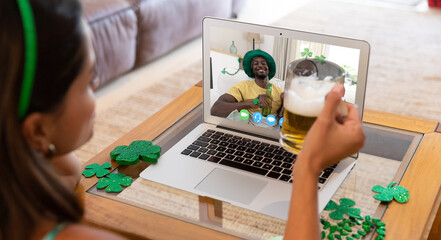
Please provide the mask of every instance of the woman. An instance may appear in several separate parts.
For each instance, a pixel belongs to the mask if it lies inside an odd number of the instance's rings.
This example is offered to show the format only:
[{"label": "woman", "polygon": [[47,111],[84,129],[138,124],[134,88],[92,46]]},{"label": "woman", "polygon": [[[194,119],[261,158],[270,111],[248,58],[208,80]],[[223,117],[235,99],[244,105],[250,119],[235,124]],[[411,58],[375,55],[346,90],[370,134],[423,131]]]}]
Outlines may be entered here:
[{"label": "woman", "polygon": [[[120,237],[107,232],[78,224],[82,217],[83,210],[72,189],[76,184],[80,175],[79,163],[71,153],[92,137],[95,105],[93,91],[96,82],[94,70],[94,56],[91,50],[90,35],[81,20],[81,7],[76,0],[28,0],[30,5],[24,7],[18,4],[27,4],[26,0],[1,0],[0,5],[0,73],[0,128],[0,204],[1,210],[0,239],[120,239]],[[348,118],[342,121],[336,112],[336,107],[342,96],[341,86],[330,93],[324,110],[319,117],[305,140],[304,150],[297,159],[293,189],[293,202],[301,204],[293,204],[287,225],[286,238],[310,239],[311,235],[305,238],[306,234],[316,234],[318,239],[318,224],[316,182],[318,169],[323,168],[355,152],[361,147],[364,137],[356,110],[350,105]],[[32,31],[34,25],[36,34]],[[305,220],[303,214],[308,215]]]},{"label": "woman", "polygon": [[[83,239],[118,239],[118,237],[106,232],[77,224],[83,215],[83,210],[74,193],[72,188],[78,181],[80,174],[80,164],[71,152],[89,140],[93,133],[94,103],[93,89],[95,84],[94,59],[91,49],[91,43],[81,20],[81,5],[76,1],[60,1],[50,0],[38,1],[30,0],[26,9],[27,1],[1,0],[0,5],[0,85],[1,110],[0,119],[1,133],[0,137],[1,185],[0,205],[1,209],[1,239],[42,239],[47,235],[57,235],[58,239],[68,238]],[[35,71],[29,70],[31,65],[35,66]]]}]

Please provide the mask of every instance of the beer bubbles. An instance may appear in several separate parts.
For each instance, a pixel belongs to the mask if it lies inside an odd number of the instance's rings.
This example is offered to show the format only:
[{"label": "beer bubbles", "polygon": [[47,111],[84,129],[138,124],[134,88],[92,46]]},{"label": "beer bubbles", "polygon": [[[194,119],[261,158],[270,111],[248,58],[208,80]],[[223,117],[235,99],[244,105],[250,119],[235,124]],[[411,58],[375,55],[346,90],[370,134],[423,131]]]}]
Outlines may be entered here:
[{"label": "beer bubbles", "polygon": [[290,66],[293,74],[287,74],[288,78],[286,78],[284,104],[284,120],[280,136],[280,142],[285,149],[295,153],[300,151],[305,137],[311,127],[324,107],[326,96],[336,84],[344,82],[344,71],[337,71],[335,75],[330,72],[320,74],[320,67],[327,69],[326,63],[315,63],[311,60],[300,60],[294,68]]}]

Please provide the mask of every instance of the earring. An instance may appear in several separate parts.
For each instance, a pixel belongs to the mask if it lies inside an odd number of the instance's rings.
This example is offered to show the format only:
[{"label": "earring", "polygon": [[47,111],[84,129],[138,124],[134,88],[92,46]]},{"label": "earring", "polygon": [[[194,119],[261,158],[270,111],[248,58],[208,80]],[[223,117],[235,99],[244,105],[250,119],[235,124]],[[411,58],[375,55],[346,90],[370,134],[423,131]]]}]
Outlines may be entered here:
[{"label": "earring", "polygon": [[56,152],[56,149],[54,144],[49,144],[48,147],[48,152],[47,157],[49,158],[54,156]]}]

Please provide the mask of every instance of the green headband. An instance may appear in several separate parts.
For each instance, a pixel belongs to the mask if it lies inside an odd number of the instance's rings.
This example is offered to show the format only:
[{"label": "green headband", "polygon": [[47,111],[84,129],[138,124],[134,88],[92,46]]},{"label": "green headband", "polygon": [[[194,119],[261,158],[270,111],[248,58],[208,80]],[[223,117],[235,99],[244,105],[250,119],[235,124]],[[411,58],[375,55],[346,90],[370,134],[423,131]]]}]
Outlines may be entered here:
[{"label": "green headband", "polygon": [[28,110],[34,82],[34,78],[36,65],[37,53],[37,42],[36,31],[35,27],[34,18],[31,6],[28,0],[17,0],[18,6],[21,13],[23,29],[24,31],[25,55],[23,78],[20,97],[18,109],[19,119],[23,119]]}]

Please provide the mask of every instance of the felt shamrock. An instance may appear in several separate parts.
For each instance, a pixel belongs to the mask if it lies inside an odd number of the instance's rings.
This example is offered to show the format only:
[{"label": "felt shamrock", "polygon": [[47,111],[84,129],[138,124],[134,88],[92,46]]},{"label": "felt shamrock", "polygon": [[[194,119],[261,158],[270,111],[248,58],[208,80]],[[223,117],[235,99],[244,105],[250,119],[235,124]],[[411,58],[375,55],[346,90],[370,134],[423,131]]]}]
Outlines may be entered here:
[{"label": "felt shamrock", "polygon": [[402,203],[406,203],[409,199],[409,194],[407,189],[401,186],[397,186],[391,187],[397,183],[394,182],[390,182],[386,189],[383,186],[377,185],[372,188],[372,191],[379,193],[373,197],[378,200],[383,201],[389,202],[393,200],[394,198],[397,202]]},{"label": "felt shamrock", "polygon": [[105,188],[106,192],[120,192],[124,189],[121,186],[121,185],[126,187],[131,185],[132,181],[132,177],[125,176],[125,174],[121,173],[110,173],[104,178],[99,179],[96,188],[101,189]]},{"label": "felt shamrock", "polygon": [[161,151],[161,147],[156,145],[152,145],[152,141],[139,140],[133,142],[128,146],[123,145],[115,148],[110,154],[111,159],[116,160],[117,163],[121,165],[132,165],[138,163],[140,159],[147,162],[156,163]]},{"label": "felt shamrock", "polygon": [[304,48],[304,52],[301,52],[301,56],[303,57],[304,56],[306,60],[307,58],[308,57],[312,57],[313,53],[311,52],[310,52],[309,48]]},{"label": "felt shamrock", "polygon": [[330,217],[335,220],[340,220],[342,219],[344,214],[346,214],[351,217],[358,218],[360,213],[360,209],[356,208],[350,208],[355,205],[355,203],[352,199],[341,198],[340,201],[340,205],[339,205],[333,201],[329,201],[324,210],[336,210],[329,214]]},{"label": "felt shamrock", "polygon": [[327,62],[323,61],[327,58],[323,55],[320,56],[315,56],[315,58],[314,59],[319,61],[321,61],[319,62],[323,64]]},{"label": "felt shamrock", "polygon": [[[367,214],[364,218],[359,215],[357,218],[351,217],[347,218],[343,218],[333,223],[330,222],[324,219],[320,219],[321,225],[322,223],[321,239],[325,239],[327,236],[327,239],[344,239],[348,240],[363,239],[367,235],[373,230],[377,230],[376,231],[378,235],[374,240],[383,240],[386,234],[386,230],[385,223],[381,222],[380,219],[372,218]],[[364,220],[363,223],[359,220]]]},{"label": "felt shamrock", "polygon": [[97,163],[95,163],[85,166],[85,170],[81,173],[86,177],[91,177],[96,174],[97,177],[103,177],[109,173],[111,171],[107,170],[111,168],[111,164],[109,162],[103,163],[105,164],[100,165]]}]

